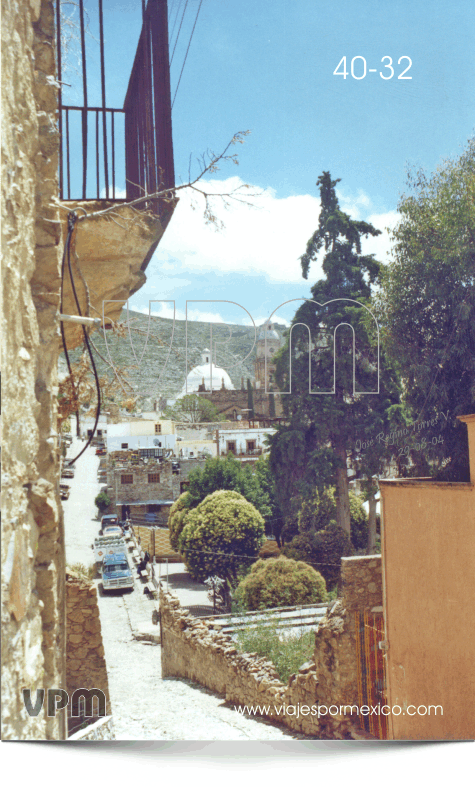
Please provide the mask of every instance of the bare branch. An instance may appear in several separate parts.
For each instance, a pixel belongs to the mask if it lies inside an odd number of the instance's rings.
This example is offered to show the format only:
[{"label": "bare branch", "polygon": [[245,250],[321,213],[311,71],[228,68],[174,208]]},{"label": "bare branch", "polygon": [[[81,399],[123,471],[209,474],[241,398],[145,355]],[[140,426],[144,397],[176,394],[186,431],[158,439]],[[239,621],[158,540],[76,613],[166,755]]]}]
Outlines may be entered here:
[{"label": "bare branch", "polygon": [[[244,138],[251,132],[247,131],[236,132],[221,154],[217,154],[210,150],[206,151],[198,160],[200,172],[193,180],[191,176],[191,155],[188,173],[189,179],[187,183],[183,183],[172,188],[163,188],[157,191],[120,204],[123,207],[134,208],[138,205],[160,199],[166,202],[172,202],[176,200],[178,192],[188,188],[200,194],[205,200],[205,209],[204,214],[206,223],[218,226],[223,226],[214,213],[210,201],[214,198],[221,198],[227,208],[231,204],[225,199],[234,200],[250,207],[254,207],[250,200],[242,199],[245,190],[249,190],[249,184],[243,184],[228,192],[214,193],[198,187],[197,184],[207,175],[217,172],[221,163],[229,161],[238,164],[238,158],[237,153],[229,152],[231,147],[238,143],[243,144]],[[93,218],[112,214],[118,217],[118,209],[116,205],[84,215],[78,217],[78,222]],[[250,197],[260,196],[263,192],[251,192],[247,191],[245,196]]]}]

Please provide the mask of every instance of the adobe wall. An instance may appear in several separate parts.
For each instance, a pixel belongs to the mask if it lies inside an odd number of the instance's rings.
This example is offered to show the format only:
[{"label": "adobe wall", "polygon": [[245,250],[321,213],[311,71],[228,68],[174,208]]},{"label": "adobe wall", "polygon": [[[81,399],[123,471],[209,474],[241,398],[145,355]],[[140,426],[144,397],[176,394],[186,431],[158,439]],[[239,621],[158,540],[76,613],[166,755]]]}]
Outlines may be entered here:
[{"label": "adobe wall", "polygon": [[[66,576],[67,641],[67,660],[66,689],[70,698],[76,689],[81,688],[91,689],[96,688],[105,692],[107,705],[106,714],[111,715],[107,669],[105,660],[96,588],[94,584],[82,580],[74,572],[69,572]],[[78,709],[72,709],[71,705],[68,709],[69,716]]]},{"label": "adobe wall", "polygon": [[58,190],[57,177],[59,136],[56,125],[57,93],[55,78],[54,6],[51,0],[19,0],[15,3],[2,2],[2,348],[3,380],[2,567],[2,738],[7,739],[55,739],[65,737],[65,715],[48,718],[45,710],[36,717],[26,715],[20,690],[65,686],[64,611],[64,543],[62,515],[58,492],[59,462],[56,433],[56,414],[60,256],[61,233],[59,216],[53,202]]},{"label": "adobe wall", "polygon": [[[354,613],[381,606],[382,599],[380,555],[342,560],[342,573],[346,581],[343,598],[335,602],[317,628],[314,661],[307,663],[284,684],[279,679],[272,663],[253,654],[240,654],[230,636],[222,634],[219,626],[196,618],[180,607],[179,601],[170,594],[160,593],[162,675],[185,677],[221,694],[232,704],[267,707],[263,715],[291,729],[317,738],[336,739],[356,739],[369,737],[361,729],[357,717],[350,714],[312,714],[312,707],[318,706],[353,705],[358,704]],[[359,594],[359,583],[371,584],[371,590]],[[300,714],[295,713],[296,706],[300,706]]]},{"label": "adobe wall", "polygon": [[[475,468],[471,465],[472,483],[444,483],[413,481],[389,481],[380,483],[382,503],[382,545],[384,568],[385,602],[389,703],[400,706],[404,713],[392,718],[391,738],[397,739],[475,739],[475,641],[473,635],[475,627]],[[443,712],[418,715],[406,710],[409,705],[421,706],[442,705]],[[474,414],[469,437],[472,447],[471,464],[475,445],[475,418]]]},{"label": "adobe wall", "polygon": [[153,529],[155,541],[155,551],[153,551],[153,542],[152,529],[135,525],[133,529],[134,534],[140,546],[143,551],[148,551],[151,556],[155,555],[159,559],[168,559],[174,562],[181,562],[181,558],[179,554],[174,551],[170,543],[168,527],[164,528],[157,528]]}]

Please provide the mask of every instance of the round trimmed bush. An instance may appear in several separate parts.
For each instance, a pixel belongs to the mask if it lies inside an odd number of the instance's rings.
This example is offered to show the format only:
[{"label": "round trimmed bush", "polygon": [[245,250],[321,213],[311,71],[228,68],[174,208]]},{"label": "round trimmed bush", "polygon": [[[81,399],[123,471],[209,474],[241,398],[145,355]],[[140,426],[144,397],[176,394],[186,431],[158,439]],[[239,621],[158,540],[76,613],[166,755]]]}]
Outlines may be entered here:
[{"label": "round trimmed bush", "polygon": [[170,544],[174,550],[178,551],[179,547],[179,539],[185,524],[185,519],[189,511],[191,500],[190,496],[188,492],[183,492],[170,508],[168,523]]},{"label": "round trimmed bush", "polygon": [[235,594],[237,601],[248,610],[264,609],[302,604],[310,604],[325,601],[327,597],[326,584],[321,574],[303,561],[296,561],[281,555],[278,559],[259,560],[252,566],[250,571],[240,583]]},{"label": "round trimmed bush", "polygon": [[188,512],[185,518],[184,525],[179,541],[179,550],[185,561],[187,568],[194,579],[203,580],[214,574],[227,579],[235,578],[239,569],[250,565],[255,559],[265,539],[264,532],[264,519],[254,506],[236,491],[220,490],[209,495],[195,508]]}]

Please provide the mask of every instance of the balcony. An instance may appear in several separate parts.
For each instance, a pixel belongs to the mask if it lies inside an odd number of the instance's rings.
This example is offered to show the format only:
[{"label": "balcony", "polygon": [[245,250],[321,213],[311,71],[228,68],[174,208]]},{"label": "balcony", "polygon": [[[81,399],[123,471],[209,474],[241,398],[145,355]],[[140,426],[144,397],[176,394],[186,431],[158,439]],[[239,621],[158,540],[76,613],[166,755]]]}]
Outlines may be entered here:
[{"label": "balcony", "polygon": [[[79,0],[77,5],[57,2],[57,70],[60,87],[58,113],[60,138],[59,181],[60,199],[64,207],[62,233],[63,243],[67,233],[68,211],[75,211],[79,217],[73,235],[73,270],[82,311],[98,317],[103,315],[118,320],[124,302],[146,282],[145,270],[171,218],[177,201],[170,191],[175,184],[172,134],[167,0],[149,0],[130,8],[115,6],[113,0]],[[129,77],[121,84],[121,73],[112,67],[116,49],[122,47],[125,61],[133,52],[128,45],[136,33],[138,39]],[[78,314],[69,276],[65,274],[62,312]],[[82,341],[82,329],[68,324],[66,328],[67,343],[70,347]],[[124,25],[117,22],[117,15],[126,14],[131,23],[126,41],[116,40],[117,30],[123,35]],[[72,28],[77,41],[76,50],[71,51],[71,37],[66,34]],[[109,213],[88,220],[85,215],[109,209]],[[73,57],[79,61],[79,69],[75,71],[71,64]],[[108,102],[108,96],[123,98],[120,102]],[[166,193],[163,198],[149,197],[159,191]],[[139,200],[133,207],[124,205]],[[88,293],[79,278],[87,283]]]}]

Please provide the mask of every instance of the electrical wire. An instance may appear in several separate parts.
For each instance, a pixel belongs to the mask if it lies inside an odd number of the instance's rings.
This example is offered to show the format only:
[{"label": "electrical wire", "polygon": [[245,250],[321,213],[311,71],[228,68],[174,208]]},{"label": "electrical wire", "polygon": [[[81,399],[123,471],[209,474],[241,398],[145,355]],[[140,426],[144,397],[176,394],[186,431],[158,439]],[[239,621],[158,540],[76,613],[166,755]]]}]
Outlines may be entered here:
[{"label": "electrical wire", "polygon": [[[96,367],[85,326],[82,325],[84,340],[89,356],[96,384],[97,398],[96,416],[94,425],[88,440],[86,444],[83,448],[68,464],[70,466],[83,454],[90,444],[95,434],[100,415],[101,403],[101,399],[100,384]],[[79,316],[82,316],[82,313],[75,285],[71,264],[70,247],[70,243],[73,230],[78,217],[75,212],[71,212],[68,217],[68,237],[63,258],[67,256],[69,274],[73,292]],[[63,279],[60,287],[63,288]],[[64,335],[64,330],[62,325],[63,337]],[[62,272],[64,277],[64,268]],[[69,363],[68,368],[70,369]]]},{"label": "electrical wire", "polygon": [[187,8],[189,0],[186,0],[185,8],[184,9],[177,35],[174,46],[173,52],[170,61],[170,66],[172,64],[176,48],[181,30],[184,18]]},{"label": "electrical wire", "polygon": [[200,1],[192,31],[190,37],[188,45],[179,78],[177,86],[175,92],[172,104],[172,110],[174,105],[174,104],[183,73],[188,54],[195,29],[202,4],[203,0]]},{"label": "electrical wire", "polygon": [[[63,252],[61,268],[60,310],[60,314],[63,314],[64,273],[65,262],[67,254],[69,254],[70,244],[75,222],[68,220],[68,233],[65,246]],[[63,321],[60,321],[60,328],[63,346],[72,388],[74,398],[77,399],[71,365],[66,342],[64,326]],[[79,410],[76,410],[75,414],[77,419],[77,426],[79,432]]]}]

